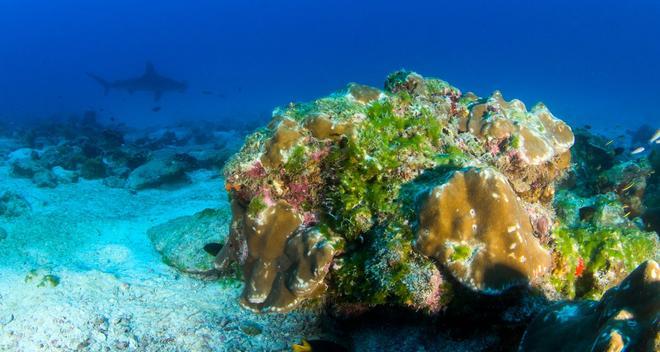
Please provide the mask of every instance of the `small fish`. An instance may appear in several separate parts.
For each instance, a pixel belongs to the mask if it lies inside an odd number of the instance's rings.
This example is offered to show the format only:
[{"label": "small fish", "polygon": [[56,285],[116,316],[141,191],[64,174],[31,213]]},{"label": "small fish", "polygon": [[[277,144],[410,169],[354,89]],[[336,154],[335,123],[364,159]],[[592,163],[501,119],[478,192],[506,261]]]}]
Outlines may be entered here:
[{"label": "small fish", "polygon": [[587,129],[591,129],[593,127],[591,125],[587,124],[583,126],[585,127],[583,128]]},{"label": "small fish", "polygon": [[646,149],[643,147],[639,147],[635,149],[629,154],[633,155],[641,153]]},{"label": "small fish", "polygon": [[632,182],[624,188],[623,187],[622,191],[626,191],[631,188],[637,183],[634,182]]},{"label": "small fish", "polygon": [[658,129],[649,140],[649,144],[656,143],[660,140],[660,129]]},{"label": "small fish", "polygon": [[614,140],[610,140],[604,145],[607,146],[614,142]]},{"label": "small fish", "polygon": [[303,339],[300,344],[296,344],[292,345],[292,351],[295,352],[341,352],[348,351],[348,349],[334,342],[326,340],[307,340]]},{"label": "small fish", "polygon": [[223,245],[219,243],[209,243],[205,245],[204,245],[203,249],[209,254],[215,257],[220,251],[223,247]]},{"label": "small fish", "polygon": [[161,108],[160,106],[155,106],[157,107],[153,107],[152,110],[154,112],[158,112],[162,109]]}]

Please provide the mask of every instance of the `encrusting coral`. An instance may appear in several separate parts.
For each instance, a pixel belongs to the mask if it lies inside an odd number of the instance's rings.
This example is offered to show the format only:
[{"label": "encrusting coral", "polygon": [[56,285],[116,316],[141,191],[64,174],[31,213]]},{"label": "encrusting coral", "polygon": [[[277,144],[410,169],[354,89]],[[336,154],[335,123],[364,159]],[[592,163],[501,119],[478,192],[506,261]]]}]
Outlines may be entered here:
[{"label": "encrusting coral", "polygon": [[216,258],[215,267],[222,272],[234,261],[243,269],[245,281],[242,304],[256,311],[286,311],[323,295],[338,308],[390,304],[436,313],[450,298],[451,284],[463,284],[477,293],[498,294],[512,286],[533,285],[547,289],[558,264],[557,235],[553,239],[555,183],[571,165],[570,148],[574,141],[572,130],[540,104],[528,111],[520,100],[505,101],[499,92],[484,100],[471,93],[464,94],[446,82],[399,70],[388,77],[384,91],[352,83],[346,89],[309,103],[293,103],[275,110],[270,124],[248,136],[242,149],[229,160],[224,169],[226,188],[231,196],[233,220],[225,246]]},{"label": "encrusting coral", "polygon": [[543,275],[551,268],[551,254],[542,247],[534,236],[529,216],[518,200],[516,195],[504,176],[493,169],[478,169],[473,168],[463,171],[454,171],[446,181],[433,188],[425,195],[420,208],[417,247],[423,254],[435,258],[452,272],[453,276],[467,286],[484,292],[495,293],[515,285],[523,284],[535,280]]}]

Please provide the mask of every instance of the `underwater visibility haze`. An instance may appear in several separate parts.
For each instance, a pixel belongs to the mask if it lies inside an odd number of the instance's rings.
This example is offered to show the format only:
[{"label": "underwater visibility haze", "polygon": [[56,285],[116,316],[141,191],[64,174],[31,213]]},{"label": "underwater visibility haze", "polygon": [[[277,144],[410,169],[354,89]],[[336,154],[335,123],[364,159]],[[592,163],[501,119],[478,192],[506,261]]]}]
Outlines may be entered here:
[{"label": "underwater visibility haze", "polygon": [[7,0],[0,3],[0,339],[2,351],[660,351],[660,182],[660,112],[660,3],[656,1],[324,1],[151,1]]}]

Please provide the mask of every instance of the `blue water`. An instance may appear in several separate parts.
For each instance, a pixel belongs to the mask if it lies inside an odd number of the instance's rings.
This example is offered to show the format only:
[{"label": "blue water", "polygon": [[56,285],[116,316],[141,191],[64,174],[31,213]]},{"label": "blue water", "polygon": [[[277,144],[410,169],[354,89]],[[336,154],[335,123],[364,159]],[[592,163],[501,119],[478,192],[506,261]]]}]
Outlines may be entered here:
[{"label": "blue water", "polygon": [[[460,88],[483,96],[499,88],[507,98],[520,98],[529,105],[543,100],[557,116],[571,123],[614,128],[623,121],[627,127],[646,123],[656,125],[659,115],[655,104],[660,100],[660,2],[653,0],[615,1],[409,1],[405,2],[387,1],[157,1],[7,0],[0,2],[0,119],[11,121],[62,116],[88,109],[103,110],[102,116],[138,126],[194,119],[241,121],[267,118],[274,106],[319,97],[355,81],[380,87],[388,73],[401,67],[444,79]],[[151,110],[155,105],[151,95],[113,92],[104,97],[101,87],[84,74],[89,71],[113,80],[141,75],[146,61],[151,59],[160,73],[189,82],[186,94],[167,93],[157,105],[162,108],[157,114]]]}]

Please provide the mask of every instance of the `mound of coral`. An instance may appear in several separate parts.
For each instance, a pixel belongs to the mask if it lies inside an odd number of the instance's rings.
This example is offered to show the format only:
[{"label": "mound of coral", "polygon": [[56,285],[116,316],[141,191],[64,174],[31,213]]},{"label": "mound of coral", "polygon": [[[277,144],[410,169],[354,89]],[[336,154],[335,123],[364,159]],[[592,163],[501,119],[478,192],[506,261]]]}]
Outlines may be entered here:
[{"label": "mound of coral", "polygon": [[[227,242],[214,261],[219,272],[238,262],[246,280],[241,302],[245,307],[262,312],[285,312],[308,302],[328,301],[337,309],[346,311],[387,304],[432,312],[438,311],[451,300],[452,285],[462,285],[476,294],[497,295],[513,287],[531,287],[549,297],[575,296],[575,278],[615,270],[596,257],[586,257],[591,251],[614,240],[609,237],[566,235],[566,229],[580,227],[556,209],[555,184],[564,178],[571,164],[571,148],[575,140],[572,129],[540,103],[528,110],[520,100],[506,101],[498,91],[485,98],[462,92],[443,81],[400,70],[387,78],[384,91],[357,84],[315,101],[276,109],[269,125],[248,136],[242,149],[229,160],[224,169],[226,186],[231,198],[233,218]],[[624,249],[616,253],[622,262],[615,268],[626,276],[636,265],[657,255],[657,235],[637,229],[633,236],[621,233],[620,227],[612,231],[624,239]],[[585,290],[602,292],[624,278],[618,275]],[[592,226],[596,232],[602,229],[599,223]]]},{"label": "mound of coral", "polygon": [[329,307],[336,316],[350,317],[385,307],[393,312],[421,311],[436,317],[437,329],[481,331],[497,337],[499,347],[526,350],[588,349],[597,346],[597,350],[657,350],[657,317],[660,312],[657,295],[658,256],[657,213],[658,205],[657,150],[640,156],[621,152],[610,141],[581,129],[574,131],[540,103],[529,109],[519,100],[506,101],[498,91],[485,98],[461,91],[445,82],[402,70],[389,76],[383,90],[356,84],[317,100],[276,109],[269,124],[248,136],[241,150],[224,165],[225,186],[232,205],[232,218],[227,238],[214,263],[215,271],[232,275],[239,266],[245,280],[240,304],[256,312],[286,312],[299,307]]}]

